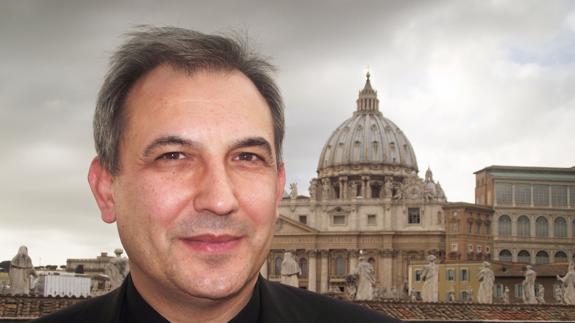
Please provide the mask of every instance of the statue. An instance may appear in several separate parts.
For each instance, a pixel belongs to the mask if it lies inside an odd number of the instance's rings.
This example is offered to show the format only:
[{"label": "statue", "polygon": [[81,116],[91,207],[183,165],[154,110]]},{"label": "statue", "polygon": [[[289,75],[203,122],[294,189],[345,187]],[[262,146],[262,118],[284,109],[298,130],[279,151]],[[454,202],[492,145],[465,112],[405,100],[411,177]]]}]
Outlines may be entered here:
[{"label": "statue", "polygon": [[568,268],[568,272],[562,278],[557,274],[557,279],[561,281],[562,285],[558,287],[561,289],[561,297],[562,303],[570,305],[575,305],[575,260],[572,260],[569,264]]},{"label": "statue", "polygon": [[290,184],[290,191],[289,196],[290,194],[290,199],[293,200],[297,199],[298,194],[297,187],[297,182],[296,184],[295,182]]},{"label": "statue", "polygon": [[478,293],[477,298],[478,303],[492,304],[493,295],[493,288],[495,277],[493,270],[491,270],[489,262],[483,262],[482,268],[479,273],[479,277],[480,285]]},{"label": "statue", "polygon": [[301,274],[301,270],[298,264],[294,258],[291,252],[285,252],[284,255],[283,260],[281,264],[281,283],[291,286],[295,287],[299,287],[298,275]]},{"label": "statue", "polygon": [[442,201],[446,201],[446,197],[444,192],[439,182],[439,180],[436,184],[436,186],[437,196],[438,200]]},{"label": "statue", "polygon": [[322,199],[325,200],[329,200],[330,198],[331,189],[330,184],[330,180],[326,178],[322,179]]},{"label": "statue", "polygon": [[387,177],[386,176],[384,185],[385,197],[388,198],[392,198],[393,193],[392,188],[393,184],[392,183],[392,177]]},{"label": "statue", "polygon": [[528,265],[527,264],[525,274],[525,278],[522,284],[523,288],[523,293],[522,298],[524,303],[529,304],[536,304],[537,302],[535,292],[535,288],[536,272],[532,270],[532,266]]},{"label": "statue", "polygon": [[421,276],[423,281],[424,281],[422,293],[422,298],[424,302],[438,302],[438,272],[439,268],[435,263],[436,258],[434,255],[430,255],[426,258],[428,259],[428,264],[424,266],[423,271]]},{"label": "statue", "polygon": [[310,197],[312,200],[316,200],[317,198],[317,183],[315,180],[311,180],[310,183],[309,189]]},{"label": "statue", "polygon": [[105,274],[108,276],[110,284],[110,290],[113,290],[119,287],[127,276],[129,272],[129,266],[128,259],[124,257],[121,257],[123,250],[121,249],[117,249],[113,252],[115,252],[116,257],[111,259],[105,267]]},{"label": "statue", "polygon": [[375,271],[373,265],[366,260],[364,256],[360,256],[358,264],[351,274],[357,275],[357,290],[355,300],[374,300]]},{"label": "statue", "polygon": [[392,199],[397,200],[403,199],[404,193],[404,185],[400,183],[396,186],[395,192]]},{"label": "statue", "polygon": [[18,251],[17,255],[13,257],[10,263],[9,273],[10,283],[10,291],[11,295],[29,295],[32,284],[32,278],[37,276],[32,264],[31,258],[28,254],[28,250],[26,246],[21,246]]},{"label": "statue", "polygon": [[544,287],[542,284],[538,284],[538,288],[537,295],[536,299],[538,304],[545,304],[544,293]]},{"label": "statue", "polygon": [[353,198],[357,197],[358,195],[358,183],[356,181],[352,181],[350,186],[351,194],[350,196]]},{"label": "statue", "polygon": [[510,292],[508,287],[506,286],[505,285],[503,296],[503,303],[505,304],[509,304],[510,302],[509,294]]}]

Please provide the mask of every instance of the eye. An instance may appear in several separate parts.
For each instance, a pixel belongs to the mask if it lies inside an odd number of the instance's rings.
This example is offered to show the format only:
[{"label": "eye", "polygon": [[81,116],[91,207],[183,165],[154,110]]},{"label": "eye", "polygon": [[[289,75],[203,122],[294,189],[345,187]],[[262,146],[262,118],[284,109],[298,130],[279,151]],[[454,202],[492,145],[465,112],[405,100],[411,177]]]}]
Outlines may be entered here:
[{"label": "eye", "polygon": [[252,162],[257,161],[261,161],[262,159],[257,154],[246,152],[241,152],[243,153],[239,153],[234,159],[236,160],[243,161],[248,161]]},{"label": "eye", "polygon": [[161,155],[157,158],[155,159],[158,160],[177,160],[185,158],[185,155],[181,152],[169,152]]}]

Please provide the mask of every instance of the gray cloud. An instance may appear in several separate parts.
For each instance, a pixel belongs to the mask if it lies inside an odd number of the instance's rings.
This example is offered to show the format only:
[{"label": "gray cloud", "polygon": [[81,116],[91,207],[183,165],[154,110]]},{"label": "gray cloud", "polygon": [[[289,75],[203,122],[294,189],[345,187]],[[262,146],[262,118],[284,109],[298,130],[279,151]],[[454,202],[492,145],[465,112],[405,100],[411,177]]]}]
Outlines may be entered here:
[{"label": "gray cloud", "polygon": [[258,49],[271,56],[279,68],[278,78],[287,106],[287,133],[285,147],[288,181],[299,183],[300,192],[305,192],[309,181],[315,174],[320,151],[332,131],[353,113],[358,92],[364,84],[364,72],[368,66],[379,94],[381,111],[405,132],[414,147],[421,171],[430,165],[451,201],[473,201],[473,172],[491,164],[573,166],[575,158],[575,93],[572,89],[575,79],[575,12],[571,1],[348,1],[253,1],[167,2],[147,1],[97,2],[63,0],[43,1],[3,1],[0,5],[0,148],[0,219],[0,259],[12,258],[20,244],[29,244],[32,257],[46,263],[63,263],[67,257],[94,257],[101,250],[112,251],[119,244],[114,227],[102,223],[85,179],[88,165],[94,153],[90,130],[95,96],[106,69],[108,56],[122,40],[122,34],[139,24],[174,25],[209,32],[228,32],[235,30],[249,35]]}]

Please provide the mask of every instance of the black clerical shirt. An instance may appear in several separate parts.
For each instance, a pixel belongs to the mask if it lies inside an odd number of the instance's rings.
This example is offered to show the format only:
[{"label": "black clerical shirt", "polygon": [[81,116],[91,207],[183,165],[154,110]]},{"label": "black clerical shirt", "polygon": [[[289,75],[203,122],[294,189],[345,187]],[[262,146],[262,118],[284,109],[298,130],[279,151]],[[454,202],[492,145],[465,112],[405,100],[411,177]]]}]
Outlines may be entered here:
[{"label": "black clerical shirt", "polygon": [[[120,322],[131,323],[159,323],[170,322],[157,312],[144,300],[135,287],[131,279],[131,276],[127,276],[127,280],[126,292],[124,301],[124,305],[121,312]],[[263,278],[259,277],[253,292],[252,296],[247,304],[229,323],[261,323],[261,311],[260,290],[261,286],[260,281]]]}]

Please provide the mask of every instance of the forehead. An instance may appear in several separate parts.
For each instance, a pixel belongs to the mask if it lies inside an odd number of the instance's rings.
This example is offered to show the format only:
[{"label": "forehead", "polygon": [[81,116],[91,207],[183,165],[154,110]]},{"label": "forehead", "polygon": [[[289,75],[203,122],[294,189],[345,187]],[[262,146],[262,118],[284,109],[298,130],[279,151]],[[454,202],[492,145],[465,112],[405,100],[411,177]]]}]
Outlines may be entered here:
[{"label": "forehead", "polygon": [[262,136],[273,142],[273,127],[271,113],[266,101],[251,81],[243,74],[237,70],[225,71],[200,70],[191,74],[176,70],[167,65],[162,65],[152,70],[136,82],[128,94],[123,118],[126,129],[124,137],[138,135],[169,135],[172,131],[183,137],[212,134],[224,132],[233,133],[237,136]]}]

